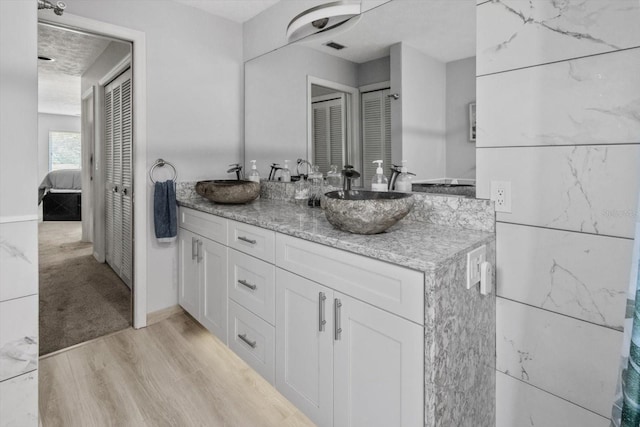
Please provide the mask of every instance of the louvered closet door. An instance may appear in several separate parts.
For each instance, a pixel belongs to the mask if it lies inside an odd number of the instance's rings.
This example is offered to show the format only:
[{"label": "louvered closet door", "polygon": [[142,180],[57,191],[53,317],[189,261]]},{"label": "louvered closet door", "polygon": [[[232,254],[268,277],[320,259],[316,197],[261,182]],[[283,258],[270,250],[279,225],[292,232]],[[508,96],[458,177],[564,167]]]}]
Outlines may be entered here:
[{"label": "louvered closet door", "polygon": [[105,130],[106,210],[106,260],[115,272],[130,286],[132,277],[132,92],[131,71],[127,70],[105,87]]},{"label": "louvered closet door", "polygon": [[389,89],[382,90],[364,93],[362,95],[362,112],[363,170],[364,183],[370,183],[375,174],[376,166],[372,162],[376,160],[383,160],[385,173],[388,174],[389,167],[391,166],[391,114],[389,93]]},{"label": "louvered closet door", "polygon": [[345,145],[346,133],[345,100],[344,95],[340,98],[313,103],[313,115],[312,128],[314,155],[312,163],[320,167],[320,171],[326,174],[333,163],[341,168],[345,163]]}]

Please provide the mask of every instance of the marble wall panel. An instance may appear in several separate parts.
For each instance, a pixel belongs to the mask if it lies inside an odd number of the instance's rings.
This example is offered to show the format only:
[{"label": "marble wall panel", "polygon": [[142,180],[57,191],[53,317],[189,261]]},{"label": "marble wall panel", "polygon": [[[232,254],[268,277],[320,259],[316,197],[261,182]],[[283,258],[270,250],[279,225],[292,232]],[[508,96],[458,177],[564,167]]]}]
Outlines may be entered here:
[{"label": "marble wall panel", "polygon": [[477,75],[480,75],[606,52],[633,47],[640,45],[640,3],[635,0],[566,0],[562,1],[546,0],[525,1],[521,0],[494,0],[477,6]]},{"label": "marble wall panel", "polygon": [[38,378],[37,371],[33,371],[5,381],[0,382],[0,427],[34,427],[38,426]]},{"label": "marble wall panel", "polygon": [[37,369],[38,357],[38,312],[39,304],[37,295],[0,302],[0,382]]},{"label": "marble wall panel", "polygon": [[614,146],[579,146],[503,148],[485,148],[477,150],[478,198],[489,198],[491,181],[511,181],[512,213],[497,213],[497,221],[541,226],[559,229],[631,238],[634,232],[638,192],[640,181],[640,145],[618,145]]},{"label": "marble wall panel", "polygon": [[497,270],[497,292],[499,296],[616,329],[622,330],[623,326],[632,250],[633,240],[502,223],[497,223],[497,255],[499,262]]},{"label": "marble wall panel", "polygon": [[0,223],[0,301],[4,301],[38,293],[38,223],[36,219],[32,221]]},{"label": "marble wall panel", "polygon": [[477,116],[477,146],[521,146],[595,144],[611,144],[640,142],[640,84],[638,80],[640,73],[640,47],[608,54],[589,57],[480,77],[476,80],[478,99],[491,101],[478,103]]},{"label": "marble wall panel", "polygon": [[496,378],[497,402],[496,427],[530,426],[535,427],[566,427],[570,426],[591,427],[609,427],[608,419],[530,385],[497,371]]},{"label": "marble wall panel", "polygon": [[496,316],[497,321],[496,340],[497,360],[496,369],[546,391],[606,417],[610,415],[612,398],[616,385],[616,374],[618,370],[620,348],[622,344],[622,332],[617,331],[498,297]]}]

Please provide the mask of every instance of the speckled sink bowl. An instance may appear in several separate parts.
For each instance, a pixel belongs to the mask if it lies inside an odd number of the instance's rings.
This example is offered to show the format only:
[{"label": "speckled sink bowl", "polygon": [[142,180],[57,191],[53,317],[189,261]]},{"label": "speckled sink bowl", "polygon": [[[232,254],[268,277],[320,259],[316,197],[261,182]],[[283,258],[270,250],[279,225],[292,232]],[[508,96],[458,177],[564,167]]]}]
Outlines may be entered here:
[{"label": "speckled sink bowl", "polygon": [[196,191],[200,196],[204,197],[213,202],[224,204],[242,204],[250,202],[256,199],[260,193],[260,183],[246,180],[210,180],[208,181],[201,181],[197,182],[195,187]]},{"label": "speckled sink bowl", "polygon": [[326,192],[324,202],[326,219],[335,227],[341,230],[357,234],[377,234],[384,231],[406,216],[413,208],[414,200],[411,194],[394,192],[379,192],[355,190],[341,191]]}]

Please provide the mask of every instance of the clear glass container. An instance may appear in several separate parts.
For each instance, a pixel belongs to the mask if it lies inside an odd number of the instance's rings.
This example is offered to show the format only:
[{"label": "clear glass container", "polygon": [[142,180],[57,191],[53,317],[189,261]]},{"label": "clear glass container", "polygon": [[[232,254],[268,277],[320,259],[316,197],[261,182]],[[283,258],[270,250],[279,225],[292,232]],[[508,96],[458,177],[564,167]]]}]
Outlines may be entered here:
[{"label": "clear glass container", "polygon": [[312,171],[309,175],[310,186],[309,190],[308,205],[312,207],[319,207],[320,205],[321,198],[323,194],[323,181],[324,181],[322,173],[319,170],[319,166],[315,165],[312,169]]},{"label": "clear glass container", "polygon": [[342,175],[340,171],[338,171],[338,166],[336,165],[331,165],[331,169],[330,170],[327,174],[327,185],[333,187],[341,187],[342,185]]}]

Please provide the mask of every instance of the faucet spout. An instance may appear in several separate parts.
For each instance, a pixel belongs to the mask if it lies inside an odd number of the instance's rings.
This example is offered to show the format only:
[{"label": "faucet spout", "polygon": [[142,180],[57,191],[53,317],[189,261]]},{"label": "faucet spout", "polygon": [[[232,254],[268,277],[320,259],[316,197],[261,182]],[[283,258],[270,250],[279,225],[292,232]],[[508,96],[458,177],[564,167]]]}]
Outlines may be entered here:
[{"label": "faucet spout", "polygon": [[343,178],[344,180],[343,185],[343,189],[346,191],[351,190],[352,185],[352,181],[361,177],[360,173],[356,171],[352,165],[345,165],[342,171]]},{"label": "faucet spout", "polygon": [[237,180],[241,180],[242,175],[242,166],[238,164],[230,164],[231,168],[227,170],[227,173],[236,173]]}]

